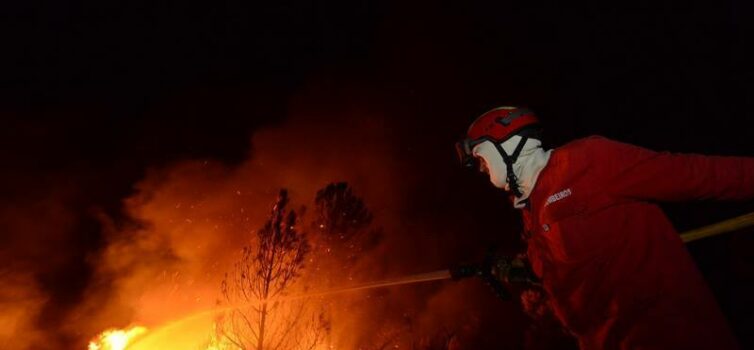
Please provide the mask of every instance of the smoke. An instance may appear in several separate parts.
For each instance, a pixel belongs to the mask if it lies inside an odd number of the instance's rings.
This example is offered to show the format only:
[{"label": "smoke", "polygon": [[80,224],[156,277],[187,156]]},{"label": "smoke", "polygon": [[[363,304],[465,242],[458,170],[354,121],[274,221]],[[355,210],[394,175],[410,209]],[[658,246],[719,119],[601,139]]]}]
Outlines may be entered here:
[{"label": "smoke", "polygon": [[[14,234],[4,237],[2,261],[16,261],[0,274],[4,286],[0,302],[10,307],[2,314],[0,344],[15,349],[45,349],[84,348],[87,341],[105,329],[141,325],[153,328],[201,310],[211,309],[218,302],[220,281],[240,255],[240,249],[254,237],[253,231],[262,225],[280,188],[289,189],[294,210],[311,204],[317,190],[334,181],[347,181],[375,215],[374,226],[383,228],[384,236],[381,244],[361,257],[351,273],[354,283],[442,269],[459,256],[470,256],[468,246],[476,246],[458,235],[457,219],[446,215],[465,203],[430,203],[446,192],[447,175],[433,173],[432,165],[419,162],[421,154],[406,154],[405,133],[395,133],[396,120],[350,106],[329,113],[292,109],[286,122],[255,131],[250,138],[248,155],[240,162],[232,165],[209,158],[187,159],[149,168],[127,196],[114,199],[122,204],[117,212],[101,206],[84,205],[77,188],[92,176],[71,183],[61,180],[66,174],[49,174],[44,177],[52,180],[25,201],[16,195],[0,212]],[[344,296],[333,311],[333,341],[345,348],[369,347],[381,342],[411,343],[436,337],[442,329],[453,334],[456,342],[469,343],[483,328],[487,305],[496,302],[488,291],[473,283],[435,282],[421,285],[392,287]],[[510,306],[491,310],[511,313]],[[59,264],[71,264],[75,266],[61,270]],[[85,174],[85,168],[66,173]],[[96,238],[81,239],[88,233]],[[308,288],[330,287],[312,285]]]},{"label": "smoke", "polygon": [[[71,237],[73,231],[87,232],[86,222],[81,220],[75,210],[78,193],[68,180],[55,178],[56,174],[22,177],[10,170],[3,173],[2,182],[11,186],[3,191],[4,197],[0,204],[0,225],[3,231],[0,237],[0,307],[4,310],[0,314],[0,347],[11,349],[59,349],[66,340],[54,331],[71,304],[77,302],[76,287],[87,279],[85,264],[72,263],[79,250],[75,246],[77,242]],[[80,275],[62,279],[61,272],[81,271]]]},{"label": "smoke", "polygon": [[[124,210],[130,219],[127,224],[118,224],[100,212],[106,246],[89,261],[96,271],[81,303],[71,315],[68,332],[78,331],[93,335],[106,328],[140,324],[156,326],[199,310],[211,308],[219,296],[219,285],[224,274],[238,258],[240,250],[254,236],[252,231],[261,227],[280,188],[289,188],[295,207],[310,204],[317,190],[334,181],[348,181],[363,198],[378,217],[388,217],[391,212],[400,211],[401,191],[388,132],[378,117],[363,116],[357,119],[333,118],[327,120],[295,118],[284,124],[255,132],[251,140],[249,156],[242,164],[230,166],[207,159],[183,161],[150,170],[145,178],[136,184],[134,194],[124,200]],[[390,267],[382,265],[371,269],[383,272]]]},{"label": "smoke", "polygon": [[28,274],[12,272],[9,268],[4,268],[0,273],[0,283],[3,287],[0,291],[0,306],[3,311],[0,315],[0,347],[6,349],[25,349],[45,341],[43,332],[35,329],[35,318],[47,300],[46,296],[39,290],[33,277]]}]

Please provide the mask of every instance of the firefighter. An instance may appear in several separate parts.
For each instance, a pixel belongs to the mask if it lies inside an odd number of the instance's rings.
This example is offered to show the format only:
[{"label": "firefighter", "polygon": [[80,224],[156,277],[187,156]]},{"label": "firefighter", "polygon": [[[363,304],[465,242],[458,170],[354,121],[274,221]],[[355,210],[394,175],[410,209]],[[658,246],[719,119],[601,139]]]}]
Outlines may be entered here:
[{"label": "firefighter", "polygon": [[705,156],[700,155],[661,153],[595,136],[577,140],[555,149],[546,150],[542,147],[540,121],[529,109],[501,107],[487,112],[474,121],[468,130],[467,137],[456,145],[463,164],[487,173],[493,185],[510,192],[514,207],[522,210],[528,257],[533,271],[541,281],[557,318],[577,339],[581,349],[737,349],[738,345],[712,294],[677,233],[657,203],[708,199],[743,200],[754,198],[754,158]]}]

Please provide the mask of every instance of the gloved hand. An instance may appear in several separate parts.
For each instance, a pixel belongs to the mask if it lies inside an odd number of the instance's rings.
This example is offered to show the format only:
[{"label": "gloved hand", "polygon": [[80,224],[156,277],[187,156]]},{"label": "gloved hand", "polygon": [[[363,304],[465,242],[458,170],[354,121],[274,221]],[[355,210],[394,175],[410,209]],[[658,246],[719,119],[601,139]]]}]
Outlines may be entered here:
[{"label": "gloved hand", "polygon": [[515,257],[502,256],[495,259],[491,269],[491,274],[501,281],[510,284],[514,284],[518,283],[523,284],[532,284],[536,285],[540,284],[539,279],[535,276],[528,263],[524,255],[519,255]]},{"label": "gloved hand", "polygon": [[468,264],[461,264],[449,269],[452,280],[457,280],[470,277],[478,277],[491,287],[496,294],[503,299],[510,299],[510,294],[506,285],[518,284],[539,285],[539,281],[533,273],[526,261],[525,256],[521,255],[515,257],[503,256],[497,256],[492,254],[488,254],[482,263]]},{"label": "gloved hand", "polygon": [[498,277],[493,274],[493,267],[492,262],[495,260],[489,259],[485,259],[485,261],[480,264],[461,264],[449,269],[452,280],[459,280],[463,278],[474,277],[478,277],[486,284],[491,287],[497,296],[504,300],[512,299],[510,293]]},{"label": "gloved hand", "polygon": [[464,278],[475,277],[480,277],[485,274],[482,264],[475,263],[473,264],[461,264],[451,267],[449,270],[452,280],[459,280]]}]

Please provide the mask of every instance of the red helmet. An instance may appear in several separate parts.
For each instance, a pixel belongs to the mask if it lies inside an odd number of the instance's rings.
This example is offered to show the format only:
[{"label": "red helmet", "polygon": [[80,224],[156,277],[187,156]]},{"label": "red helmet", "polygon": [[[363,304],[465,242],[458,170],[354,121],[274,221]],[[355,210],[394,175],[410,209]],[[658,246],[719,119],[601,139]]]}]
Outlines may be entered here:
[{"label": "red helmet", "polygon": [[463,166],[468,167],[475,167],[475,160],[472,153],[473,147],[485,141],[491,141],[496,144],[504,142],[514,135],[528,134],[525,136],[533,136],[529,131],[539,131],[539,120],[533,112],[525,108],[509,107],[498,107],[483,114],[472,123],[467,132],[467,137],[463,140],[456,143],[456,151]]}]

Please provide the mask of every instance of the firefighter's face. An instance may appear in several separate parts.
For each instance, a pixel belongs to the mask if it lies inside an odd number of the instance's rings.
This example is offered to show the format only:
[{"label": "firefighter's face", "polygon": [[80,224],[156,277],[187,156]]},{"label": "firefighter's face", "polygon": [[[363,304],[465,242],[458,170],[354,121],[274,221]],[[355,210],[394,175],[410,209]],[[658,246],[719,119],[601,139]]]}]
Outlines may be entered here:
[{"label": "firefighter's face", "polygon": [[506,168],[502,157],[493,144],[489,141],[486,141],[474,147],[472,154],[479,160],[479,170],[488,175],[492,184],[496,187],[507,190],[507,177]]},{"label": "firefighter's face", "polygon": [[489,175],[489,168],[486,161],[481,157],[476,157],[479,164],[479,171],[481,172]]}]

